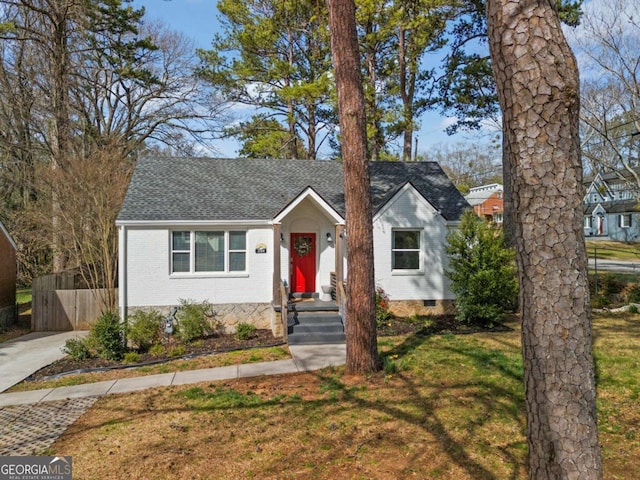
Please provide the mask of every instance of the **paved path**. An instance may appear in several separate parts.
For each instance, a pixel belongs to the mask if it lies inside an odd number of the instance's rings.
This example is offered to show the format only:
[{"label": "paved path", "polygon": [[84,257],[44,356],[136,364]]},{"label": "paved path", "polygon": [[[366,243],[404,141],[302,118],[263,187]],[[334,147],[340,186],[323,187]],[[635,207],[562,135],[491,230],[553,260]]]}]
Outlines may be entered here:
[{"label": "paved path", "polygon": [[[21,455],[38,454],[47,448],[81,415],[101,396],[143,390],[148,388],[269,375],[311,371],[344,364],[346,356],[346,345],[301,345],[289,346],[292,359],[250,364],[246,364],[129,378],[65,387],[24,392],[4,393],[0,394],[0,455]],[[4,374],[5,368],[4,363],[0,370],[0,375]]]},{"label": "paved path", "polygon": [[85,331],[70,332],[35,332],[0,344],[0,393],[23,380],[42,368],[65,356],[62,349],[67,339],[74,338],[84,338],[89,333]]}]

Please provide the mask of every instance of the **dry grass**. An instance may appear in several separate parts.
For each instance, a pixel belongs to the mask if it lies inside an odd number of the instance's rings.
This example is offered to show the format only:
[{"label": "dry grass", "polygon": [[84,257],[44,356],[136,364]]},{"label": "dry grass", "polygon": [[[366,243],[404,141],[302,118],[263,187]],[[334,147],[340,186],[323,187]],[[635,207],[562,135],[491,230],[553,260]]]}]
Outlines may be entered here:
[{"label": "dry grass", "polygon": [[[387,360],[386,372],[364,379],[345,376],[340,368],[318,372],[229,381],[185,387],[173,387],[103,398],[59,439],[49,453],[73,455],[75,479],[131,478],[136,479],[247,479],[392,479],[413,478],[474,479],[525,479],[526,446],[519,330],[508,333],[383,338],[380,344]],[[606,479],[628,478],[631,473],[640,471],[639,418],[636,399],[640,390],[640,316],[596,318],[595,341],[597,355],[601,438]]]},{"label": "dry grass", "polygon": [[640,261],[640,245],[636,243],[630,243],[610,241],[603,241],[595,240],[591,241],[587,240],[586,243],[587,255],[592,259],[597,252],[597,259],[611,259],[635,261]]}]

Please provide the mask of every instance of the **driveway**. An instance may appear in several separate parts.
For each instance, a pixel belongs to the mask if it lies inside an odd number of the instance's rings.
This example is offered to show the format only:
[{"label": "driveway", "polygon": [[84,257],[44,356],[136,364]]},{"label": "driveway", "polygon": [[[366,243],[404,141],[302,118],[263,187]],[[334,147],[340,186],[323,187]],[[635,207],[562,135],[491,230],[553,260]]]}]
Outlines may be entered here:
[{"label": "driveway", "polygon": [[618,260],[598,259],[596,264],[593,258],[589,258],[589,268],[594,269],[597,267],[597,271],[611,271],[625,273],[640,273],[640,262],[636,261]]},{"label": "driveway", "polygon": [[73,331],[69,332],[35,332],[0,344],[0,393],[28,377],[38,370],[65,356],[62,349],[67,339],[76,338],[83,338],[88,335],[88,331]]}]

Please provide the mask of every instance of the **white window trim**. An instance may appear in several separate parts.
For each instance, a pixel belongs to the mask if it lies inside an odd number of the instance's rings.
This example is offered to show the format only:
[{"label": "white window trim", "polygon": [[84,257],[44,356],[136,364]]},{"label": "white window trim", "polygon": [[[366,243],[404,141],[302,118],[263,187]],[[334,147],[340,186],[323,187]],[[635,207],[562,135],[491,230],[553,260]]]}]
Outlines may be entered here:
[{"label": "white window trim", "polygon": [[[239,229],[213,229],[173,229],[169,231],[169,238],[170,252],[169,251],[170,262],[169,269],[170,277],[179,278],[232,277],[247,277],[249,269],[249,259],[247,247],[247,231]],[[224,232],[224,271],[195,271],[195,250],[196,232]],[[189,232],[190,236],[190,250],[173,250],[173,232]],[[189,272],[174,272],[173,267],[173,261],[174,253],[189,253]],[[245,270],[239,271],[229,271],[229,265],[230,253],[245,253]],[[230,249],[230,232],[241,232],[245,233],[245,250]]]},{"label": "white window trim", "polygon": [[[620,214],[619,219],[619,227],[622,228],[631,228],[632,218],[631,214]],[[628,224],[627,222],[628,219]]]},{"label": "white window trim", "polygon": [[584,216],[583,224],[583,228],[585,229],[589,229],[593,228],[593,217],[589,215],[585,215],[587,216]]},{"label": "white window trim", "polygon": [[[391,247],[390,251],[391,257],[391,274],[395,276],[399,276],[424,275],[424,229],[420,228],[393,228],[391,234],[392,234],[391,241]],[[393,268],[394,262],[394,251],[416,251],[416,249],[393,249],[393,235],[399,231],[406,231],[419,232],[420,236],[419,237],[420,245],[418,250],[419,256],[419,269],[397,269]]]}]

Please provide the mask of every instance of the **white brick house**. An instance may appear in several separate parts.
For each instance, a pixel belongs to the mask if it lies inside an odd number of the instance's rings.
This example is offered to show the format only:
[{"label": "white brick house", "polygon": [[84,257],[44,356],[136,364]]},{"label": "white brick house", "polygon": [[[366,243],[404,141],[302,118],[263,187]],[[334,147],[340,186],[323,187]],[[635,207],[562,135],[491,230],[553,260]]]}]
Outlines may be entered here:
[{"label": "white brick house", "polygon": [[[164,310],[179,303],[179,298],[211,302],[226,323],[232,325],[240,321],[253,321],[259,328],[274,328],[274,307],[281,305],[280,286],[283,281],[291,293],[325,295],[333,274],[339,283],[346,275],[344,201],[342,163],[328,161],[292,160],[269,160],[147,157],[139,160],[117,221],[119,232],[119,306],[123,316],[133,309],[151,307]],[[468,204],[435,162],[376,162],[370,164],[371,188],[374,211],[375,282],[389,294],[392,308],[400,314],[439,312],[447,308],[453,298],[447,278],[446,236],[457,224]]]}]

